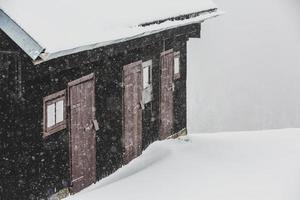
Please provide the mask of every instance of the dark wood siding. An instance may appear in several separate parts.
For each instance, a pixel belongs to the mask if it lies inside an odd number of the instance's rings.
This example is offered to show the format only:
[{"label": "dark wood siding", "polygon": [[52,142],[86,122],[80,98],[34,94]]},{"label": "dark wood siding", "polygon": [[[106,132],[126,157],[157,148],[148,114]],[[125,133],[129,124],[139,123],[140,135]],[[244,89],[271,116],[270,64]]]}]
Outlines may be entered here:
[{"label": "dark wood siding", "polygon": [[[0,30],[0,50],[11,51],[18,53],[21,70],[22,90],[22,96],[15,98],[0,94],[0,121],[4,123],[0,127],[0,173],[3,177],[0,181],[0,196],[4,199],[37,199],[44,198],[71,184],[69,158],[69,134],[67,129],[57,132],[43,139],[43,98],[49,95],[65,89],[68,83],[91,73],[95,73],[95,94],[96,118],[100,126],[100,130],[96,132],[96,171],[98,180],[112,173],[122,165],[122,122],[123,112],[122,108],[123,80],[122,74],[123,66],[141,60],[146,61],[152,58],[153,64],[153,101],[145,105],[143,112],[143,132],[142,145],[144,150],[151,143],[158,139],[159,127],[160,53],[167,49],[173,49],[181,52],[181,78],[175,81],[174,104],[174,132],[186,127],[186,97],[185,93],[186,49],[186,42],[189,37],[197,37],[200,28],[199,23],[171,30],[130,41],[88,51],[78,53],[53,60],[34,66],[28,56]],[[0,84],[3,79],[0,75]]]}]

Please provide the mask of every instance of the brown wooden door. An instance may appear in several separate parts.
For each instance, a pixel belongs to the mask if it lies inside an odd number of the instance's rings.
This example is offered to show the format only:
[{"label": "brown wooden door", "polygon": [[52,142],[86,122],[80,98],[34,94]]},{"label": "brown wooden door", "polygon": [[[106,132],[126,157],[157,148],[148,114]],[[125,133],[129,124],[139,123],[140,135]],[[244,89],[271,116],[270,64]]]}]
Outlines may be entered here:
[{"label": "brown wooden door", "polygon": [[124,66],[123,70],[124,92],[123,102],[124,116],[123,124],[124,128],[123,137],[123,144],[124,148],[123,159],[123,163],[126,164],[136,157],[140,155],[142,151],[142,109],[141,105],[142,101],[142,61],[134,63]]},{"label": "brown wooden door", "polygon": [[173,51],[172,49],[161,53],[161,73],[160,94],[160,139],[164,139],[172,135],[173,131],[173,75],[174,55]]},{"label": "brown wooden door", "polygon": [[71,179],[71,189],[72,193],[76,193],[90,185],[96,181],[96,132],[93,125],[93,120],[95,120],[95,86],[94,75],[92,74],[79,79],[74,81],[68,84],[70,113],[70,147]]}]

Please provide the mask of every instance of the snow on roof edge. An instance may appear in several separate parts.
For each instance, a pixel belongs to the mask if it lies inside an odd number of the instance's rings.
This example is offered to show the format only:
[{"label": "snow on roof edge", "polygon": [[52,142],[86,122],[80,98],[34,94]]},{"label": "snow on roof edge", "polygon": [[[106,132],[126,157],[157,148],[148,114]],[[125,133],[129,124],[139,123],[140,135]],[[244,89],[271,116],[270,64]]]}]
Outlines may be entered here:
[{"label": "snow on roof edge", "polygon": [[[216,17],[223,14],[225,12],[219,11],[218,12],[217,8],[208,13],[202,14],[196,17],[185,20],[177,21],[167,21],[160,24],[151,25],[152,27],[155,26],[159,28],[151,30],[147,30],[148,27],[137,27],[146,29],[145,32],[135,35],[114,40],[97,43],[81,46],[74,48],[60,51],[51,53],[46,50],[45,53],[40,54],[40,59],[35,60],[32,62],[36,65],[61,57],[81,52],[98,48],[118,43],[124,42],[142,37],[161,32],[167,30],[192,24],[196,23],[200,23],[208,19]],[[168,24],[167,26],[165,25]]]},{"label": "snow on roof edge", "polygon": [[215,7],[212,7],[212,8],[196,12],[192,12],[179,15],[171,16],[169,16],[169,17],[156,20],[149,21],[141,23],[137,26],[141,26],[143,27],[151,25],[165,23],[163,22],[169,21],[184,20],[192,18],[197,17],[200,15],[207,13],[214,12],[219,8]]}]

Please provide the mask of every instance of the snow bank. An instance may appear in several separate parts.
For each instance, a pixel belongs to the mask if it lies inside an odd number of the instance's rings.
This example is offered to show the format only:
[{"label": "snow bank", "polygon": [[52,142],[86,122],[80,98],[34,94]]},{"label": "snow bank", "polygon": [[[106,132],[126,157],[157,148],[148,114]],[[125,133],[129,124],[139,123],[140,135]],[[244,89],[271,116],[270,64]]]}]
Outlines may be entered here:
[{"label": "snow bank", "polygon": [[166,1],[154,0],[150,1],[132,0],[121,1],[117,0],[104,1],[94,0],[25,0],[0,0],[0,8],[10,16],[15,21],[41,45],[46,48],[47,52],[50,53],[61,51],[86,45],[116,40],[121,38],[134,36],[149,31],[156,30],[174,25],[175,24],[164,24],[164,26],[151,26],[151,29],[138,27],[140,24],[166,18],[203,11],[216,8],[216,5],[210,0],[170,0]]},{"label": "snow bank", "polygon": [[154,143],[138,158],[112,175],[78,194],[67,198],[67,200],[90,200],[105,199],[116,200],[120,199],[125,200],[181,200],[185,199],[190,200],[288,200],[300,200],[300,194],[299,190],[300,184],[300,129],[288,129],[286,130],[276,130],[255,132],[208,134],[191,135],[181,140],[171,140]]}]

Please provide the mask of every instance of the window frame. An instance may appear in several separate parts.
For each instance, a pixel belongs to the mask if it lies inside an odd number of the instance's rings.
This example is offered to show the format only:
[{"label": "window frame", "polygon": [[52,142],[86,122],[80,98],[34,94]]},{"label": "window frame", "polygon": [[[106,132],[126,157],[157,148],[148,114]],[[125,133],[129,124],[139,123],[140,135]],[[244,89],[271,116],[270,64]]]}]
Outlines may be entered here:
[{"label": "window frame", "polygon": [[[43,136],[44,138],[55,133],[64,129],[66,129],[67,125],[67,122],[66,117],[67,119],[66,112],[66,90],[61,90],[63,91],[60,91],[50,95],[43,98]],[[49,127],[48,126],[48,109],[47,111],[48,106],[49,106],[58,102],[62,100],[63,102],[63,121],[54,124],[53,126]],[[55,112],[55,116],[56,114],[56,107],[54,108]]]},{"label": "window frame", "polygon": [[[178,52],[174,52],[174,63],[173,72],[174,80],[180,79],[181,75],[181,60],[180,51],[176,51]],[[175,59],[177,59],[178,57],[179,62],[178,62],[179,64],[178,69],[179,67],[179,70],[176,74],[175,71]]]}]

